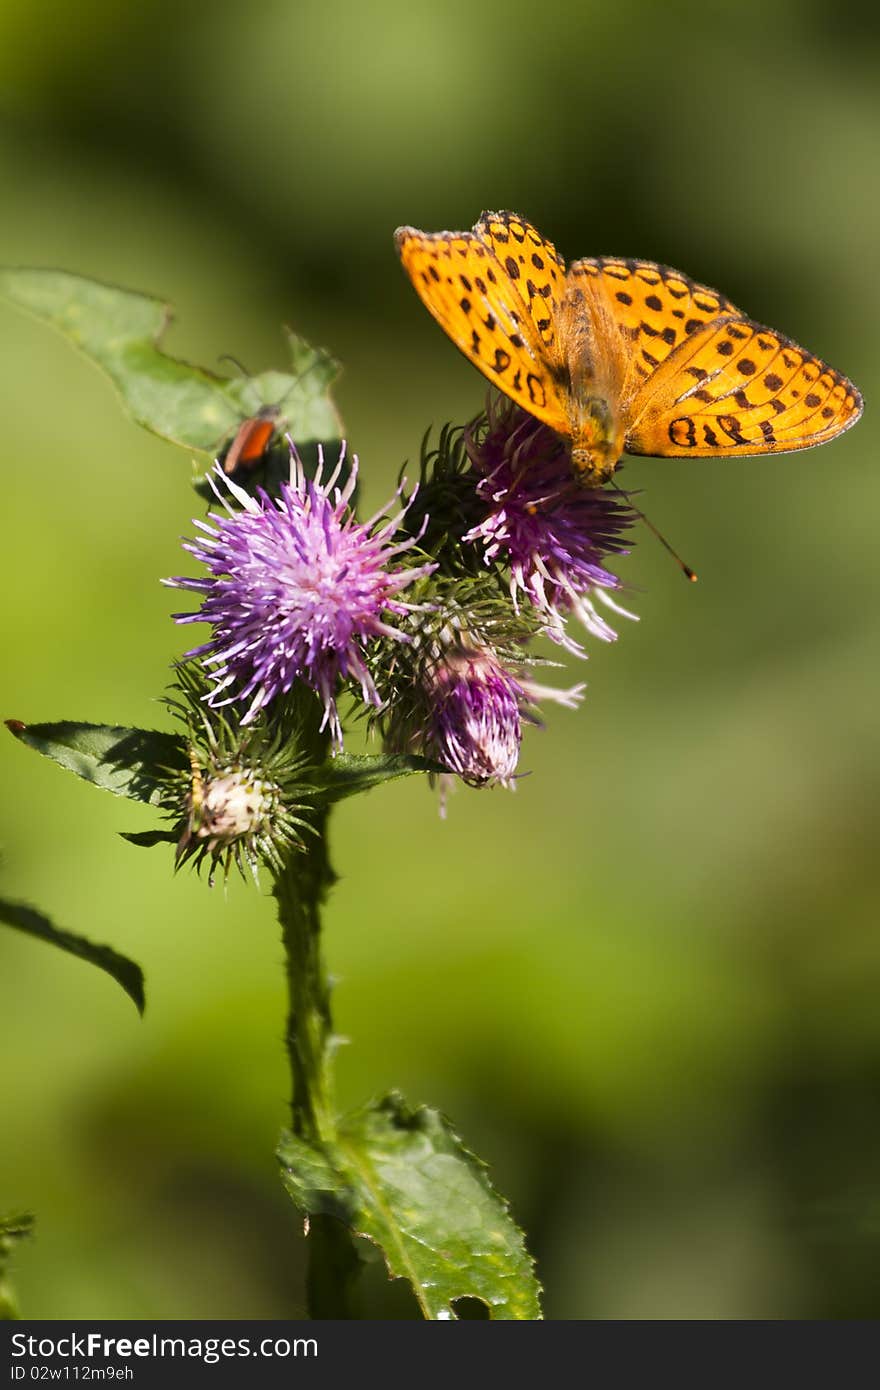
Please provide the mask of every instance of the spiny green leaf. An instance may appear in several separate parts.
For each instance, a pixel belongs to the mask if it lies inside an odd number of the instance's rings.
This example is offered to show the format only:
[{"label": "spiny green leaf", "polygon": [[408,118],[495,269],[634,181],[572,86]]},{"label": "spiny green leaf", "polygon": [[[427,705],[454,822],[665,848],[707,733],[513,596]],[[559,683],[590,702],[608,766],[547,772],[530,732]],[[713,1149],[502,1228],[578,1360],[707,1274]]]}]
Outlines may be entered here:
[{"label": "spiny green leaf", "polygon": [[326,762],[312,778],[330,801],[340,800],[359,792],[366,791],[384,782],[417,773],[441,773],[446,769],[424,757],[405,754],[393,754],[373,756],[346,754],[339,754]]},{"label": "spiny green leaf", "polygon": [[169,775],[186,771],[188,763],[184,738],[170,733],[66,721],[25,725],[19,721],[7,720],[7,727],[23,743],[86,780],[114,794],[160,806],[167,791]]},{"label": "spiny green leaf", "polygon": [[31,936],[47,942],[72,955],[89,962],[112,976],[134,1002],[139,1012],[143,1013],[145,1004],[143,971],[135,962],[105,945],[98,945],[74,933],[58,928],[44,915],[28,905],[0,899],[0,921]]},{"label": "spiny green leaf", "polygon": [[531,1260],[503,1199],[492,1189],[485,1166],[466,1149],[440,1112],[423,1107],[412,1110],[396,1092],[355,1112],[340,1123],[337,1139],[320,1147],[286,1132],[278,1149],[284,1184],[297,1206],[306,1213],[332,1215],[381,1247],[391,1277],[408,1279],[426,1319],[455,1319],[455,1300],[476,1297],[488,1307],[492,1318],[521,1320],[540,1319],[539,1289]]},{"label": "spiny green leaf", "polygon": [[312,348],[288,329],[286,333],[292,360],[292,373],[272,372],[256,376],[224,377],[166,354],[159,346],[173,315],[170,307],[159,300],[62,271],[24,268],[0,271],[0,292],[12,303],[54,327],[110,377],[134,421],[169,441],[214,456],[243,420],[255,414],[263,404],[278,404],[287,427],[296,442],[338,439],[342,424],[327,391],[340,370],[334,360],[322,350]]},{"label": "spiny green leaf", "polygon": [[15,1320],[19,1318],[18,1305],[8,1279],[8,1268],[14,1247],[22,1240],[28,1238],[32,1233],[35,1218],[29,1213],[0,1215],[0,1320]]}]

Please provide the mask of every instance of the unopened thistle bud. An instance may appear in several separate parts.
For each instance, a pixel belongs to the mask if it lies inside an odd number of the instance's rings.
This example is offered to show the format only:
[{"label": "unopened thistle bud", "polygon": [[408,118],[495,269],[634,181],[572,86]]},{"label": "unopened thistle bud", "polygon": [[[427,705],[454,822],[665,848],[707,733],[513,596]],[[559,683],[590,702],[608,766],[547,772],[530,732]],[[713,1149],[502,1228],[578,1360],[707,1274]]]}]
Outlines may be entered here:
[{"label": "unopened thistle bud", "polygon": [[189,778],[170,789],[164,804],[177,820],[177,866],[192,860],[198,869],[206,859],[210,864],[212,874],[219,865],[226,876],[233,865],[244,874],[247,869],[256,877],[261,862],[278,872],[288,854],[306,849],[308,838],[314,831],[314,787],[310,780],[309,760],[303,748],[296,708],[286,708],[270,727],[264,715],[245,728],[235,725],[205,703],[208,686],[199,667],[192,664],[179,667],[177,687],[167,702],[186,729],[190,767]]}]

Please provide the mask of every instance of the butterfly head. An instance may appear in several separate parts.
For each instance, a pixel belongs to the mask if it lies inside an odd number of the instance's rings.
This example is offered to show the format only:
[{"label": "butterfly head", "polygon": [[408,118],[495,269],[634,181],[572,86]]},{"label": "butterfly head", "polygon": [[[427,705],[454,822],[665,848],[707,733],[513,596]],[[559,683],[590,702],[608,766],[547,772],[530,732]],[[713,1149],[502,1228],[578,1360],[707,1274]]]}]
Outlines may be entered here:
[{"label": "butterfly head", "polygon": [[571,460],[576,479],[585,487],[601,487],[612,477],[623,450],[624,439],[622,430],[607,401],[599,397],[589,397],[582,405],[572,436]]}]

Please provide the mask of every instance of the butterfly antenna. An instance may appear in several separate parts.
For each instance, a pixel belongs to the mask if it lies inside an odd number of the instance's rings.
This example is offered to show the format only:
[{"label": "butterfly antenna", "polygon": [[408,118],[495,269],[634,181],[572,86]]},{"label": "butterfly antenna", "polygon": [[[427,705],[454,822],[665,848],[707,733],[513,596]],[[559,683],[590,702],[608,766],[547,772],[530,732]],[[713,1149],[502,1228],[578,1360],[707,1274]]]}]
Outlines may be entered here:
[{"label": "butterfly antenna", "polygon": [[667,539],[646,515],[632,502],[630,494],[623,490],[612,478],[611,485],[626,501],[627,505],[631,508],[671,555],[690,582],[697,582],[698,576],[696,572],[682,560],[680,556]]}]

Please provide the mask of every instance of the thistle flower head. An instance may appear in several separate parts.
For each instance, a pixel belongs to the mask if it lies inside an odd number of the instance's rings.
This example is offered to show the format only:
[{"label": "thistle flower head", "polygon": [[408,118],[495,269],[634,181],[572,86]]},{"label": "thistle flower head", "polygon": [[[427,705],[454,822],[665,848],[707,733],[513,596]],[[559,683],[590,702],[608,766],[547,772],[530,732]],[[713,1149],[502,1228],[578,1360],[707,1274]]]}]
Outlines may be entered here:
[{"label": "thistle flower head", "polygon": [[430,572],[431,565],[401,567],[397,558],[416,543],[412,537],[395,541],[394,534],[407,507],[390,519],[381,512],[365,523],[357,522],[349,504],[358,474],[355,457],[346,483],[338,485],[346,451],[343,445],[338,464],[324,480],[322,456],[315,479],[308,479],[292,447],[290,481],[283,483],[275,499],[260,488],[253,497],[217,470],[214,490],[226,513],[211,513],[208,522],[195,522],[202,536],[184,547],[208,569],[208,579],[174,578],[165,583],[202,595],[198,612],[174,615],[177,623],[208,622],[214,630],[210,641],[188,652],[185,659],[199,657],[215,683],[207,698],[214,707],[237,701],[248,704],[241,724],[250,724],[260,712],[300,681],[318,693],[324,707],[323,727],[330,727],[337,747],[343,739],[336,701],[340,680],[352,680],[368,704],[378,705],[381,700],[365,661],[365,649],[376,638],[407,640],[388,619],[408,613],[409,605],[398,597],[415,579]]},{"label": "thistle flower head", "polygon": [[511,672],[507,670],[489,652],[460,649],[435,668],[429,683],[430,720],[426,740],[428,747],[440,763],[471,785],[511,784],[517,765],[522,737],[522,688]]},{"label": "thistle flower head", "polygon": [[426,752],[471,786],[513,786],[520,752],[524,722],[537,723],[533,710],[539,698],[549,696],[573,709],[582,696],[582,685],[565,692],[537,686],[501,662],[491,650],[462,647],[450,652],[432,671],[426,687],[430,717],[426,732]]},{"label": "thistle flower head", "polygon": [[465,430],[465,448],[477,477],[476,492],[484,506],[484,516],[465,533],[463,540],[481,544],[486,564],[501,562],[509,569],[511,595],[515,604],[525,599],[539,615],[547,635],[580,656],[584,651],[566,630],[565,619],[573,612],[592,635],[610,641],[617,635],[596,607],[596,601],[631,618],[609,595],[623,584],[606,566],[608,555],[628,553],[620,537],[636,516],[619,498],[600,488],[585,489],[574,480],[565,444],[550,428],[505,399],[490,399],[486,413]]}]

